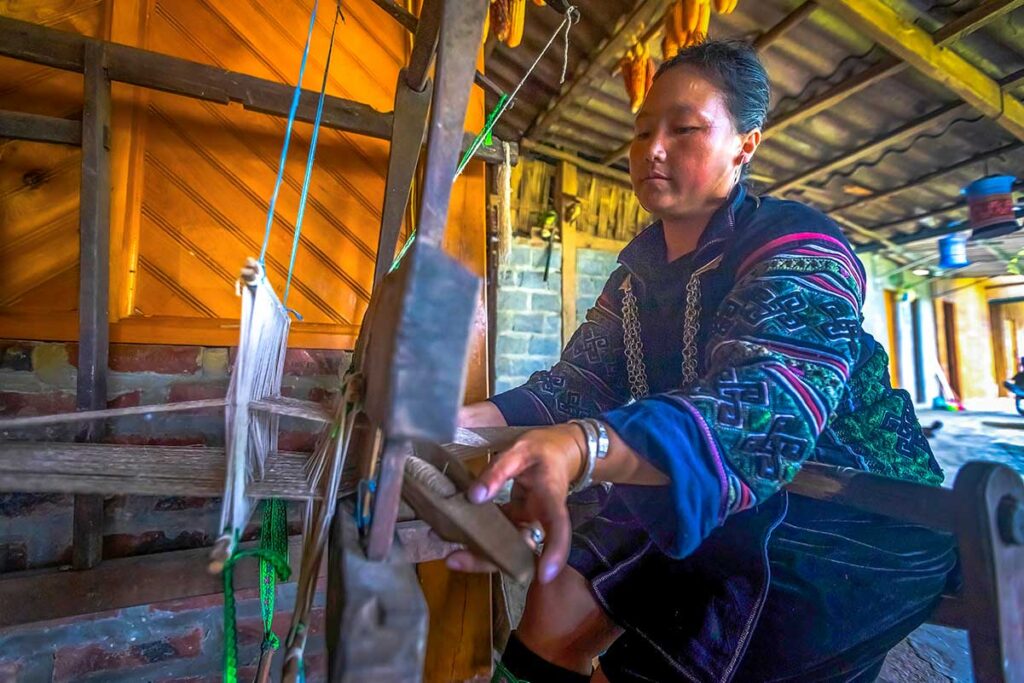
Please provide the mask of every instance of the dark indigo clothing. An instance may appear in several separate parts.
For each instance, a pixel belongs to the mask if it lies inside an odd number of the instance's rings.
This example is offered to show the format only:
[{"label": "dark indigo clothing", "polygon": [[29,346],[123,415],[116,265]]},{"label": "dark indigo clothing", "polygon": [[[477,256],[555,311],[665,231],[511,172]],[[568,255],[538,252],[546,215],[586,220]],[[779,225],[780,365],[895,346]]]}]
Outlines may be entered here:
[{"label": "dark indigo clothing", "polygon": [[[620,266],[552,369],[534,374],[525,385],[492,398],[510,425],[548,424],[585,416],[600,416],[640,455],[670,476],[666,487],[615,486],[604,513],[576,533],[570,564],[590,579],[595,595],[626,633],[606,656],[610,680],[645,680],[643,671],[662,672],[649,680],[728,680],[758,658],[758,645],[769,642],[764,629],[778,629],[782,620],[772,596],[799,585],[801,622],[830,623],[841,616],[852,625],[829,641],[829,628],[802,633],[810,650],[831,656],[858,647],[865,638],[879,643],[888,623],[857,600],[858,591],[835,590],[835,604],[814,600],[814,590],[842,585],[869,585],[885,572],[884,561],[918,579],[896,582],[884,607],[909,620],[937,596],[950,565],[950,539],[926,530],[891,529],[877,517],[853,513],[850,529],[867,530],[868,537],[829,531],[847,524],[821,514],[816,504],[798,504],[799,512],[786,513],[789,495],[778,493],[808,458],[920,482],[938,484],[942,477],[914,414],[909,395],[888,385],[886,353],[860,326],[866,274],[840,231],[825,215],[799,203],[750,197],[741,186],[711,219],[694,252],[668,264],[660,224],[641,232],[620,254]],[[636,300],[650,396],[635,396],[625,360],[622,284],[628,278]],[[687,306],[687,283],[699,272],[698,380],[682,387],[683,324]],[[789,534],[823,534],[834,543],[811,543],[794,554]],[[779,653],[781,676],[815,659]],[[642,670],[625,671],[641,664],[616,655],[627,648],[648,653]],[[855,663],[867,672],[878,652],[863,648]],[[828,555],[844,556],[841,572]],[[883,561],[878,549],[894,554]]]}]

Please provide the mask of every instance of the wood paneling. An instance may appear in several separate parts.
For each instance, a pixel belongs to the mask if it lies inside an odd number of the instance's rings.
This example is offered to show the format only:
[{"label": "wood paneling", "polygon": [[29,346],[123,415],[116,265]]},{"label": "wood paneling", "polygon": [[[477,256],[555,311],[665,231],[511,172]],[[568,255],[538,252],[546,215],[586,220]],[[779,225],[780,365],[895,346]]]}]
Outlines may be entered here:
[{"label": "wood paneling", "polygon": [[[196,344],[232,343],[223,324],[239,315],[234,278],[245,256],[258,255],[285,129],[284,119],[120,84],[115,85],[112,128],[111,337],[159,343],[187,328]],[[348,347],[367,306],[372,279],[388,151],[387,142],[324,128],[321,133],[288,304],[305,317],[293,326],[293,345]],[[291,84],[298,72],[312,0],[50,0],[1,5],[0,13]],[[1,147],[4,162],[0,174],[0,337],[75,338],[75,328],[46,314],[71,311],[78,288],[69,274],[77,267],[77,223],[80,152],[74,148],[8,140]],[[409,50],[405,31],[368,0],[345,4],[346,21],[339,26],[327,88],[329,94],[362,101],[384,112],[392,107],[395,77]],[[0,63],[0,97],[3,108],[69,118],[82,116],[82,76],[4,59]],[[283,292],[312,125],[296,122],[267,256],[268,274],[278,293]],[[454,188],[452,224],[461,227],[446,240],[454,254],[479,273],[483,267],[483,182],[470,171]],[[321,3],[303,87],[319,89],[333,17],[333,3]],[[472,106],[482,112],[483,102],[478,92]]]}]

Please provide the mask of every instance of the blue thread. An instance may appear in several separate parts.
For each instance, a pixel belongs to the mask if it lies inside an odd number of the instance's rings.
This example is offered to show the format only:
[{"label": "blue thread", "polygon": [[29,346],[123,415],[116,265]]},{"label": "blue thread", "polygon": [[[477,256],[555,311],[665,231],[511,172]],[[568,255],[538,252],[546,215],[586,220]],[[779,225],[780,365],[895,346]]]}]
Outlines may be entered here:
[{"label": "blue thread", "polygon": [[274,189],[269,204],[264,238],[259,258],[260,265],[264,265],[266,252],[268,248],[273,221],[276,203],[283,178],[290,141],[291,134],[301,95],[301,85],[308,57],[318,4],[318,0],[314,0],[314,4],[309,25],[306,42],[300,65],[299,75],[294,92],[288,118]]},{"label": "blue thread", "polygon": [[287,278],[282,304],[286,304],[288,299],[298,247],[314,162],[323,110],[329,71],[333,50],[338,19],[341,15],[341,6],[338,2],[335,18],[332,29],[329,48],[325,64],[324,71],[308,154],[300,201],[298,210]]},{"label": "blue thread", "polygon": [[376,480],[361,479],[357,485],[356,509],[355,513],[357,530],[364,530],[368,528],[372,520],[372,509],[365,509],[364,502],[377,491],[377,484]]}]

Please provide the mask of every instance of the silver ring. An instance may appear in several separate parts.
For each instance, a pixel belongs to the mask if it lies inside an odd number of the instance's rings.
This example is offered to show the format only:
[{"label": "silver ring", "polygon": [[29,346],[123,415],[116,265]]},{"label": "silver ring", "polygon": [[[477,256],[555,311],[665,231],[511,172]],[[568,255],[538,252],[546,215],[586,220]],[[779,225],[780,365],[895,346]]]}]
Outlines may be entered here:
[{"label": "silver ring", "polygon": [[530,537],[534,544],[538,546],[544,542],[545,538],[545,533],[543,529],[539,526],[531,526],[530,529]]}]

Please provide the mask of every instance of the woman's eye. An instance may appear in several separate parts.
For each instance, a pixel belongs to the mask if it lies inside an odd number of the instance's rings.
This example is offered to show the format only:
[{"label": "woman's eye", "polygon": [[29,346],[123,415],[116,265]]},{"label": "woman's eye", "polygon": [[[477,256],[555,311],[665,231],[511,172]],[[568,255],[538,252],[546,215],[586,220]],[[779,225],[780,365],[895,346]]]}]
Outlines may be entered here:
[{"label": "woman's eye", "polygon": [[700,129],[697,127],[687,126],[681,126],[673,129],[674,134],[690,134]]},{"label": "woman's eye", "polygon": [[637,131],[634,135],[635,139],[642,140],[646,139],[650,137],[650,133],[647,131]]}]

